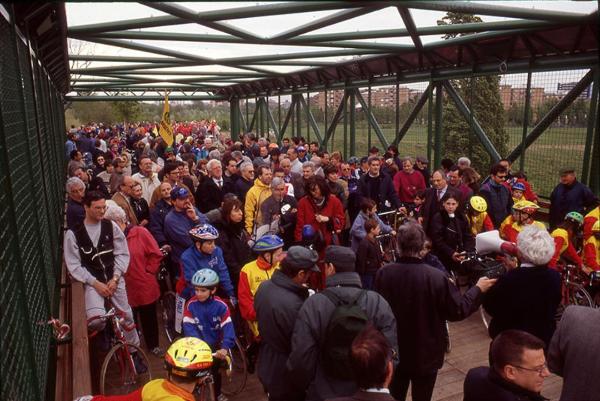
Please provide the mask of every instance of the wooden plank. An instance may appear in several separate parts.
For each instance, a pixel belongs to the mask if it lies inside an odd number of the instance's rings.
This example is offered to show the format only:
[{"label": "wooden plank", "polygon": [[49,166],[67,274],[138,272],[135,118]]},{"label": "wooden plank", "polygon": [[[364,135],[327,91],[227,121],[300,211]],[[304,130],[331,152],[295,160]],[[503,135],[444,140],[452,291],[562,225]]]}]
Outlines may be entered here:
[{"label": "wooden plank", "polygon": [[90,370],[89,348],[88,339],[86,312],[85,308],[84,287],[83,283],[77,282],[71,283],[71,308],[72,318],[71,323],[73,339],[72,344],[73,351],[72,366],[73,398],[91,394],[92,390]]}]

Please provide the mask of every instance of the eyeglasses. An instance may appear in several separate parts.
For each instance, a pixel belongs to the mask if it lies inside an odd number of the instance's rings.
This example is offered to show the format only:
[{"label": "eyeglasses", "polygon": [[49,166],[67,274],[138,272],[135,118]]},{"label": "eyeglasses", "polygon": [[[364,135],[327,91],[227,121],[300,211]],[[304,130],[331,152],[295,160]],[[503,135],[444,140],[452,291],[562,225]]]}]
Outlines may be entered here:
[{"label": "eyeglasses", "polygon": [[542,364],[544,365],[534,368],[528,368],[516,365],[512,365],[517,368],[528,371],[535,372],[540,375],[543,375],[544,372],[548,370],[548,367],[546,363]]}]

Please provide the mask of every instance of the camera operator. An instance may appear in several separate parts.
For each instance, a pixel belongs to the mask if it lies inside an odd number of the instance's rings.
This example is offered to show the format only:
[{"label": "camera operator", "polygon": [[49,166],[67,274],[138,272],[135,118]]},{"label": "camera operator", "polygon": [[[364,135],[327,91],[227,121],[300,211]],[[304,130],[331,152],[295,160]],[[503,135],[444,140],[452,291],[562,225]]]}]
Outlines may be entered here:
[{"label": "camera operator", "polygon": [[543,340],[547,346],[555,329],[555,315],[561,299],[561,278],[559,273],[548,268],[547,264],[551,259],[554,253],[554,241],[547,231],[531,225],[523,229],[517,238],[517,247],[518,257],[521,262],[520,267],[509,271],[499,279],[496,285],[484,296],[483,303],[484,308],[492,317],[489,327],[489,335],[494,338],[501,332],[508,329],[516,329],[528,332]]}]

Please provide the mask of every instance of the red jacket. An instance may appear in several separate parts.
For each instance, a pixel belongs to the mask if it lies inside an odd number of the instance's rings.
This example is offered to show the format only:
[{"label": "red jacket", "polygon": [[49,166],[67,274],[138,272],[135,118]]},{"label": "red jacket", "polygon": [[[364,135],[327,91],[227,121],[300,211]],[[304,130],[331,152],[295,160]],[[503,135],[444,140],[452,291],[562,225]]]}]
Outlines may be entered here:
[{"label": "red jacket", "polygon": [[130,262],[129,267],[124,276],[126,281],[127,293],[130,306],[134,307],[146,305],[153,303],[160,297],[160,290],[156,275],[163,256],[156,241],[147,229],[141,226],[131,226],[127,231],[127,240],[130,256]]},{"label": "red jacket", "polygon": [[414,170],[412,174],[408,174],[402,170],[396,173],[393,178],[393,184],[401,202],[406,203],[414,203],[414,198],[417,192],[426,188],[426,186],[423,174],[419,173],[418,171]]},{"label": "red jacket", "polygon": [[[325,244],[329,246],[332,242],[332,231],[342,230],[345,225],[345,218],[343,206],[339,199],[335,195],[330,195],[329,197],[320,208],[317,207],[311,197],[307,195],[302,198],[298,203],[297,221],[295,229],[295,241],[301,241],[302,237],[302,229],[304,225],[311,225],[315,230],[319,230],[322,233]],[[324,223],[317,222],[315,217],[317,213],[329,217],[329,221]]]}]

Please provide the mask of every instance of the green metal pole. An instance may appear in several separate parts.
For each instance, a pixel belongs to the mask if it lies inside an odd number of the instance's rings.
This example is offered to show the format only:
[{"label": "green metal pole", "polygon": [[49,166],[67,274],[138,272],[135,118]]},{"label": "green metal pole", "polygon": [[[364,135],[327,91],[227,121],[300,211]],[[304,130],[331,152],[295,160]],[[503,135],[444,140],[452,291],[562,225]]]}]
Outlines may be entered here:
[{"label": "green metal pole", "polygon": [[349,152],[351,156],[356,154],[356,100],[354,92],[359,90],[355,89],[351,92],[350,101],[350,148]]},{"label": "green metal pole", "polygon": [[282,96],[278,95],[278,132],[281,132],[281,97]]},{"label": "green metal pole", "polygon": [[297,127],[296,132],[298,137],[302,137],[302,129],[301,131],[302,120],[301,105],[300,98],[304,96],[302,94],[298,94],[297,96],[298,100],[296,104],[296,119]]},{"label": "green metal pole", "polygon": [[[531,93],[531,81],[532,73],[530,70],[528,73],[527,79],[526,96],[524,108],[523,124],[522,137],[522,142],[524,142],[527,135],[529,119],[531,96],[530,91]],[[519,167],[520,171],[523,172],[525,171],[525,149],[520,156]]]},{"label": "green metal pole", "polygon": [[311,92],[307,91],[306,96],[306,110],[307,138],[307,142],[310,143],[310,93]]},{"label": "green metal pole", "polygon": [[[327,133],[328,131],[328,106],[327,89],[325,89],[324,92],[324,132]],[[326,142],[325,145],[325,149],[329,148],[328,147],[328,145]]]},{"label": "green metal pole", "polygon": [[434,169],[438,169],[441,164],[442,154],[442,109],[443,105],[442,92],[442,82],[438,82],[436,85],[436,98],[435,121],[435,142],[434,165]]},{"label": "green metal pole", "polygon": [[[371,112],[372,108],[372,89],[371,85],[369,85],[368,90],[368,111],[366,112]],[[371,126],[372,125],[368,123],[368,119],[367,121],[368,133],[368,149],[370,149],[372,145]],[[365,114],[364,112],[363,110],[363,114]]]},{"label": "green metal pole", "polygon": [[269,111],[269,97],[267,94],[266,98],[265,111],[266,127],[267,137],[270,141],[270,130]]},{"label": "green metal pole", "polygon": [[234,98],[230,100],[230,116],[231,136],[232,140],[236,140],[239,136],[240,127],[239,114],[239,98]]},{"label": "green metal pole", "polygon": [[[398,135],[400,127],[400,112],[399,91],[399,76],[397,73],[396,77],[397,77],[395,88],[395,125],[394,136]],[[399,146],[399,143],[395,143],[396,146]]]},{"label": "green metal pole", "polygon": [[428,98],[428,111],[427,116],[428,120],[427,141],[427,158],[431,163],[432,158],[433,136],[433,88],[434,86],[433,81],[430,81],[428,88],[429,93]]},{"label": "green metal pole", "polygon": [[[246,96],[245,103],[246,121],[247,123],[249,120],[249,108],[248,99]],[[246,131],[248,131],[250,130],[250,126],[247,125]]]},{"label": "green metal pole", "polygon": [[347,95],[344,100],[343,108],[344,118],[344,128],[343,149],[343,155],[344,159],[347,159],[348,136],[348,117],[347,113],[348,109],[348,105],[347,96],[349,96],[348,88],[344,90]]},{"label": "green metal pole", "polygon": [[598,147],[598,136],[597,132],[594,140],[594,130],[597,117],[598,118],[597,114],[598,100],[598,93],[600,82],[600,69],[596,68],[594,72],[594,78],[588,118],[587,134],[586,138],[584,155],[583,160],[583,167],[581,177],[582,182],[588,185],[593,184],[591,180],[593,174],[593,170],[598,170],[598,164],[591,164],[596,166],[596,168],[592,168],[592,172],[590,172],[590,159],[592,155],[593,149]]}]

